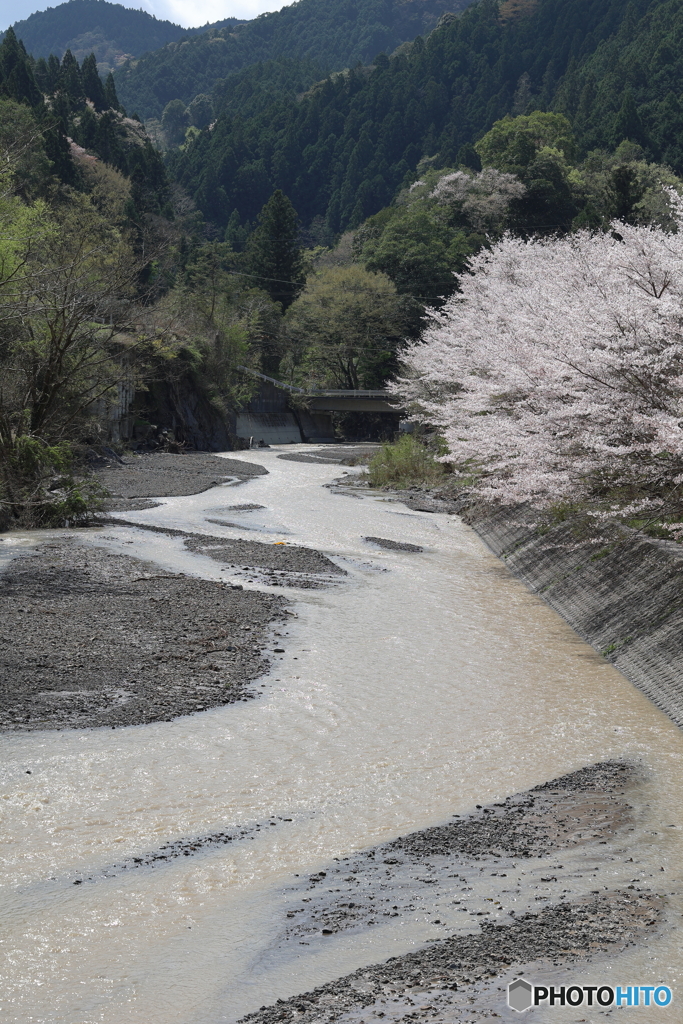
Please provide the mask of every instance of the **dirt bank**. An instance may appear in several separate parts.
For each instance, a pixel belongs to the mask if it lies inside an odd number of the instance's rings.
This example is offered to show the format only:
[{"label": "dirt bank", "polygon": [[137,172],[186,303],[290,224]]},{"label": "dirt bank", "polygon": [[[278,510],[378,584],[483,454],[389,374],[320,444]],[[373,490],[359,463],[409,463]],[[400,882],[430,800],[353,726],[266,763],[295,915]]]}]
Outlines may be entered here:
[{"label": "dirt bank", "polygon": [[165,572],[156,565],[81,544],[69,538],[43,544],[18,556],[0,577],[0,730],[31,730],[132,725],[170,719],[253,696],[249,683],[268,668],[270,652],[279,646],[286,606],[282,598]]},{"label": "dirt bank", "polygon": [[657,890],[660,879],[630,877],[639,869],[618,844],[638,830],[630,801],[640,782],[639,770],[627,763],[611,762],[591,766],[442,825],[416,832],[327,865],[292,891],[279,943],[333,944],[335,933],[361,932],[407,918],[428,921],[431,934],[420,950],[363,968],[320,987],[250,1014],[243,1020],[260,1024],[279,1022],[410,1021],[424,1017],[443,1023],[488,1016],[499,1016],[505,1005],[505,987],[523,965],[532,975],[618,951],[649,936],[661,918],[667,900]]}]

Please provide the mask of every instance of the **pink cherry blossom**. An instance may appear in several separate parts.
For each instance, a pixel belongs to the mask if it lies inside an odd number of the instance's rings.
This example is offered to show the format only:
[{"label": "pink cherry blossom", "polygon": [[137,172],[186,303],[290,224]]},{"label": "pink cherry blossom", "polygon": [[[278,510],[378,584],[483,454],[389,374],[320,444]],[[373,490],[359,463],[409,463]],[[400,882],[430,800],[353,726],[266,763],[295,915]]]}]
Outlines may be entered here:
[{"label": "pink cherry blossom", "polygon": [[441,427],[458,473],[481,469],[480,490],[491,498],[507,502],[528,501],[538,504],[583,498],[620,484],[646,491],[683,482],[683,203],[673,191],[669,197],[679,225],[678,233],[667,233],[655,226],[634,226],[615,222],[610,233],[579,232],[562,238],[521,240],[508,235],[471,261],[471,274],[462,277],[461,288],[439,311],[433,310],[420,340],[406,348],[404,374],[394,387],[422,418]]}]

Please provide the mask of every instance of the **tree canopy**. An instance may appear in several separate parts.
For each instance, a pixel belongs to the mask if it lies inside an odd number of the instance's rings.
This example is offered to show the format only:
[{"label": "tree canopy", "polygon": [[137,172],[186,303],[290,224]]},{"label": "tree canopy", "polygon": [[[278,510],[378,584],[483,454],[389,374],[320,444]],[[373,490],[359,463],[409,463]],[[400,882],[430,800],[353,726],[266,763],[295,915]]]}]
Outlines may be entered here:
[{"label": "tree canopy", "polygon": [[[683,109],[680,104],[677,35],[681,29],[683,13],[679,0],[643,0],[625,5],[614,0],[540,0],[524,13],[502,19],[495,0],[482,0],[391,55],[377,54],[369,66],[356,66],[316,84],[303,95],[271,97],[262,89],[263,104],[258,110],[218,109],[218,121],[170,161],[174,172],[208,219],[224,227],[234,208],[250,220],[276,187],[290,196],[305,226],[322,217],[330,237],[359,224],[388,205],[401,186],[413,180],[419,160],[431,157],[442,167],[478,167],[482,138],[498,122],[498,138],[490,138],[485,156],[488,165],[517,172],[537,160],[527,183],[541,204],[548,204],[548,195],[563,190],[558,166],[582,160],[595,148],[612,151],[624,140],[639,145],[647,162],[663,162],[683,174]],[[557,199],[559,224],[566,225],[576,214],[567,200],[562,212]],[[537,224],[547,223],[547,211],[536,218]]]},{"label": "tree canopy", "polygon": [[398,388],[405,399],[414,403],[431,422],[442,425],[452,461],[461,473],[477,478],[480,492],[505,503],[527,501],[541,505],[592,499],[604,511],[626,505],[638,509],[664,507],[675,498],[683,468],[683,433],[680,416],[683,387],[680,311],[683,294],[683,202],[674,191],[670,196],[678,231],[614,221],[609,232],[582,231],[560,238],[522,240],[507,236],[472,260],[471,273],[462,279],[460,293],[446,302],[423,334],[403,355],[408,372]]},{"label": "tree canopy", "polygon": [[280,190],[276,190],[258,215],[258,224],[249,239],[246,252],[246,267],[254,282],[265,291],[286,310],[303,286],[305,280],[299,236],[299,227],[297,214],[290,200]]}]

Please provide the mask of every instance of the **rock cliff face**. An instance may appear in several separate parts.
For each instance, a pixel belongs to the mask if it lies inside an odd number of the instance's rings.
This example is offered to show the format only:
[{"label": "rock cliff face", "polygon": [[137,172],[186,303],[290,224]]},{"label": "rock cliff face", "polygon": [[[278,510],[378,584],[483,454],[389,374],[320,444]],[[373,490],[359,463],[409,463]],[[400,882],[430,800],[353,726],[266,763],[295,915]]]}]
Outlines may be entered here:
[{"label": "rock cliff face", "polygon": [[123,441],[145,441],[163,430],[171,431],[175,439],[201,451],[226,451],[235,449],[235,413],[222,413],[205,392],[193,379],[191,374],[184,374],[175,381],[153,381],[146,392],[138,392],[134,406],[135,414],[126,421],[131,423],[126,434],[123,422],[118,435]]},{"label": "rock cliff face", "polygon": [[679,725],[683,728],[683,551],[676,543],[652,540],[614,524],[605,524],[581,537],[576,526],[564,522],[549,529],[537,526],[529,510],[508,510],[486,515],[471,512],[466,519],[494,553],[503,559],[513,573],[547,601],[586,641],[602,654]]}]

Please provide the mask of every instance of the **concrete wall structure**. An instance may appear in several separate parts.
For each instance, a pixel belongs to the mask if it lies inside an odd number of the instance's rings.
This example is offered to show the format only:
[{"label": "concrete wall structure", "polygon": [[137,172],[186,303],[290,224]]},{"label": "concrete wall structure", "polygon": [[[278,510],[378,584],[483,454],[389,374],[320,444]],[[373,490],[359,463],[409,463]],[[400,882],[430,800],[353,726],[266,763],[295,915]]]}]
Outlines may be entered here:
[{"label": "concrete wall structure", "polygon": [[277,413],[258,413],[246,410],[236,414],[236,433],[238,437],[247,440],[253,437],[255,443],[262,441],[267,444],[300,443],[302,439],[298,424],[291,412]]},{"label": "concrete wall structure", "polygon": [[588,643],[609,660],[677,724],[683,728],[683,550],[675,542],[652,540],[616,524],[601,525],[577,534],[577,524],[562,523],[548,529],[536,525],[531,511],[507,509],[490,516],[471,511],[466,518],[491,550],[505,562],[512,572],[551,605]]}]

